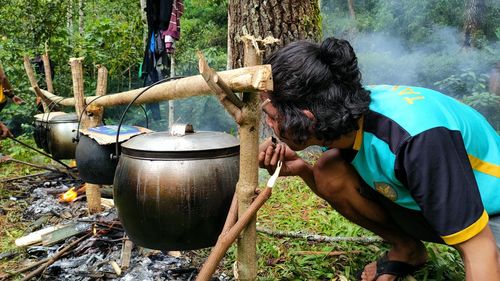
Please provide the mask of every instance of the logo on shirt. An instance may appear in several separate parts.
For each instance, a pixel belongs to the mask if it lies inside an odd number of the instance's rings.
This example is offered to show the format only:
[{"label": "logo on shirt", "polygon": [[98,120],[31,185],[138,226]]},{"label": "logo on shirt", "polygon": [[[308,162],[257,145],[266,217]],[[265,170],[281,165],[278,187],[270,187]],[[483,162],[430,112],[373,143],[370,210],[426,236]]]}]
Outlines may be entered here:
[{"label": "logo on shirt", "polygon": [[381,182],[374,182],[375,190],[387,198],[392,201],[396,201],[398,197],[396,190],[391,186],[387,183]]}]

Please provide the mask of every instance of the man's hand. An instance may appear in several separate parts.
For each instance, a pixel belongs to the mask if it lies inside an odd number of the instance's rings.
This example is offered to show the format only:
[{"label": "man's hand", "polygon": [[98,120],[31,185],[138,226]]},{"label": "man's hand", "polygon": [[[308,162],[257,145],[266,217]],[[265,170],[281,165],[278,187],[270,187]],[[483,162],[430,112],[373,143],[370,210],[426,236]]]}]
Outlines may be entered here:
[{"label": "man's hand", "polygon": [[15,95],[15,96],[12,97],[12,101],[16,104],[19,105],[24,104],[24,100],[21,98]]},{"label": "man's hand", "polygon": [[268,170],[269,174],[273,174],[277,164],[278,160],[282,160],[283,165],[280,172],[280,176],[291,176],[300,175],[302,171],[305,167],[307,165],[305,161],[298,156],[296,152],[292,150],[283,142],[275,143],[272,140],[272,138],[269,138],[260,144],[259,149],[259,156],[258,154],[259,166],[260,168],[264,168]]},{"label": "man's hand", "polygon": [[4,139],[8,137],[13,137],[13,136],[8,127],[1,122],[0,123],[0,140]]}]

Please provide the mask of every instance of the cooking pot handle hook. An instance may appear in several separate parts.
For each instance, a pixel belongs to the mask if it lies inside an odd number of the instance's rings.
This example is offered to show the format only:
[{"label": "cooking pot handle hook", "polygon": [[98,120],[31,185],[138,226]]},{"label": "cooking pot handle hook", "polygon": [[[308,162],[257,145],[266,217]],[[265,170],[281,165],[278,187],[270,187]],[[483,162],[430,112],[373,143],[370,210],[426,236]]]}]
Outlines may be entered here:
[{"label": "cooking pot handle hook", "polygon": [[176,123],[178,124],[173,124],[170,130],[170,135],[175,136],[183,136],[189,133],[194,133],[194,130],[192,125],[190,124]]}]

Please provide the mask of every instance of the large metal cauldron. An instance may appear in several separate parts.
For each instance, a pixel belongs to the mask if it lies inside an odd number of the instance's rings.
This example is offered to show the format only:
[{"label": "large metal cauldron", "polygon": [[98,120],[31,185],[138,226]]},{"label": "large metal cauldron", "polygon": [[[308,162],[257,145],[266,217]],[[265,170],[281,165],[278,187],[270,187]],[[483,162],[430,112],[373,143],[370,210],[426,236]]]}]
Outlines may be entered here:
[{"label": "large metal cauldron", "polygon": [[34,139],[37,146],[42,149],[49,154],[48,141],[48,123],[50,120],[52,118],[59,115],[66,114],[65,112],[49,112],[45,113],[38,114],[34,116],[35,120],[33,124],[34,128]]},{"label": "large metal cauldron", "polygon": [[71,113],[69,114],[59,115],[52,118],[48,121],[48,145],[49,151],[52,155],[54,159],[75,159],[75,152],[77,143],[74,141],[77,136],[78,119],[76,114]]},{"label": "large metal cauldron", "polygon": [[221,132],[201,132],[173,135],[167,132],[159,132],[138,136],[122,144],[122,150],[114,180],[114,199],[122,225],[133,242],[144,247],[162,250],[187,250],[208,247],[214,245],[221,231],[227,215],[239,175],[239,143],[235,137]]}]

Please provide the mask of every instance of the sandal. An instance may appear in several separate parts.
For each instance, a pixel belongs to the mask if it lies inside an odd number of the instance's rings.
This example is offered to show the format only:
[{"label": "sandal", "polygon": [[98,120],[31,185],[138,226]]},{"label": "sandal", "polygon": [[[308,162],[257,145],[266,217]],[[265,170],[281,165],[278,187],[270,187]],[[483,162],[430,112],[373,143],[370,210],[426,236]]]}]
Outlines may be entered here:
[{"label": "sandal", "polygon": [[[392,275],[397,277],[396,280],[407,276],[412,274],[423,267],[425,263],[417,265],[413,265],[405,262],[399,261],[392,261],[388,259],[388,254],[387,252],[375,262],[377,268],[375,278],[371,281],[375,281],[382,275],[387,274]],[[361,275],[365,269],[362,269],[357,275],[357,280],[361,280]]]}]

